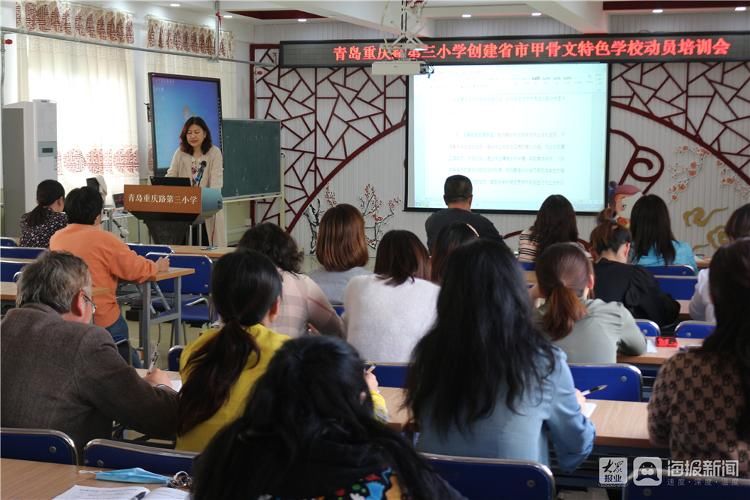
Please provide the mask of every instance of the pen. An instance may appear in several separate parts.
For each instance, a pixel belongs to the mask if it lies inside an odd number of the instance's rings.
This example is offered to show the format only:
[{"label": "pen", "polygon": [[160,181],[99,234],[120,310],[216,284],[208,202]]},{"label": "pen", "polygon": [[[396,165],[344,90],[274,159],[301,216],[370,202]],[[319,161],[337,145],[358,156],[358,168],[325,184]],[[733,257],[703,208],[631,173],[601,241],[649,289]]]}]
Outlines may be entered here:
[{"label": "pen", "polygon": [[158,359],[159,355],[158,348],[158,343],[152,355],[149,367],[147,373],[151,373],[155,367],[156,362]]},{"label": "pen", "polygon": [[605,385],[599,385],[586,390],[585,390],[581,392],[582,396],[587,396],[590,394],[606,389],[609,386]]}]

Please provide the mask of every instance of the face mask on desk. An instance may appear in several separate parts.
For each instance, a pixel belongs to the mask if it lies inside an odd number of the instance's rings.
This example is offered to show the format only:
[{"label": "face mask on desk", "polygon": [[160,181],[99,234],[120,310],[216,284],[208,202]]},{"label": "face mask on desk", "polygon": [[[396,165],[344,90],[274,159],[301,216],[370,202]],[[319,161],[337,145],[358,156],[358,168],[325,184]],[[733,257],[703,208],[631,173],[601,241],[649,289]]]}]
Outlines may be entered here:
[{"label": "face mask on desk", "polygon": [[95,475],[96,479],[99,480],[136,483],[147,483],[168,484],[171,478],[169,477],[147,471],[141,468],[129,468],[131,469],[126,469],[98,472]]}]

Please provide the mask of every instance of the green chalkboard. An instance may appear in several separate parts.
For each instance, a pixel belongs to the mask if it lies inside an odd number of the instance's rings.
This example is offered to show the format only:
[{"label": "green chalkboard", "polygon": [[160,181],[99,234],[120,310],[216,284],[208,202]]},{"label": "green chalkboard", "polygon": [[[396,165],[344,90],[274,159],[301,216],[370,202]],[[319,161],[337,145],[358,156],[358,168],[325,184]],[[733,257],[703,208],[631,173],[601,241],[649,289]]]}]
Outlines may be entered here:
[{"label": "green chalkboard", "polygon": [[282,185],[281,178],[280,122],[268,120],[230,120],[224,119],[222,123],[224,174],[222,193],[224,198],[235,198],[280,193]]}]

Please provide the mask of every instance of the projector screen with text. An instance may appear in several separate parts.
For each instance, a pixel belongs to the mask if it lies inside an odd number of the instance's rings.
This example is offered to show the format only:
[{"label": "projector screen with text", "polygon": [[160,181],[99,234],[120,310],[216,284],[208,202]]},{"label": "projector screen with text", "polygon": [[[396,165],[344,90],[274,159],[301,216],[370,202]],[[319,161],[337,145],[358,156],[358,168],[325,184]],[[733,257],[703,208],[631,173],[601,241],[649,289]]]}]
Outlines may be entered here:
[{"label": "projector screen with text", "polygon": [[438,66],[431,77],[422,76],[412,77],[410,82],[407,187],[407,208],[435,209],[444,208],[443,185],[446,177],[456,174],[466,175],[472,180],[474,191],[473,210],[523,212],[536,211],[549,194],[562,194],[570,200],[577,212],[597,212],[604,208],[607,172],[607,137],[608,65],[601,63],[569,63],[564,64]]}]

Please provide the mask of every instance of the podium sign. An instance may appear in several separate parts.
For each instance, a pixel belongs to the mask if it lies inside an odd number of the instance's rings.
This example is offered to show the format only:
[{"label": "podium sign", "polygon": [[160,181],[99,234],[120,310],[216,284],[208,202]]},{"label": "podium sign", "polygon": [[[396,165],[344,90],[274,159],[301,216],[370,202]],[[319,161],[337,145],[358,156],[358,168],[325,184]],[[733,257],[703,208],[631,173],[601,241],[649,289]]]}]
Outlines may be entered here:
[{"label": "podium sign", "polygon": [[201,187],[172,186],[130,185],[124,185],[124,205],[126,210],[132,213],[159,213],[200,215],[202,211]]}]

